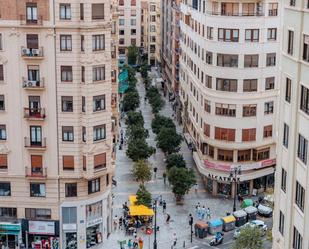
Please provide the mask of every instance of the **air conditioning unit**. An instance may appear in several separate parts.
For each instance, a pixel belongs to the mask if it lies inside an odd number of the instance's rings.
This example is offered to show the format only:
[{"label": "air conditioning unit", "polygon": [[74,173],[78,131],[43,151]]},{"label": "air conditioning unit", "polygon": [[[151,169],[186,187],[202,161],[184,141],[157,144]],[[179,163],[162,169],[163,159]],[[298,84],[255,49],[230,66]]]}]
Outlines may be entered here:
[{"label": "air conditioning unit", "polygon": [[40,54],[40,53],[39,49],[32,49],[32,54],[35,56],[39,56]]},{"label": "air conditioning unit", "polygon": [[30,50],[27,48],[22,48],[22,54],[25,55],[29,55],[30,54]]},{"label": "air conditioning unit", "polygon": [[29,81],[31,80],[27,81],[27,86],[30,87],[36,86],[36,81]]}]

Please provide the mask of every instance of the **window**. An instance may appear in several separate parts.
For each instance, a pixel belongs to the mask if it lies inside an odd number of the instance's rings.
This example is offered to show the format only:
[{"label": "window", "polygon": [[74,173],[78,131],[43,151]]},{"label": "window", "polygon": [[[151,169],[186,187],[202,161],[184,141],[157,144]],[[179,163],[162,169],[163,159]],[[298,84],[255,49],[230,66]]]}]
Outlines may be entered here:
[{"label": "window", "polygon": [[61,81],[66,82],[72,82],[73,80],[72,70],[72,66],[61,66]]},{"label": "window", "polygon": [[[309,114],[309,89],[305,87],[302,84],[301,89],[301,98],[300,109],[306,113],[307,114]],[[0,102],[0,108],[1,106],[1,100]],[[1,94],[0,96],[1,98]]]},{"label": "window", "polygon": [[259,40],[259,29],[246,29],[245,32],[245,41],[250,42],[258,42]]},{"label": "window", "polygon": [[225,79],[217,78],[216,86],[216,90],[225,91],[233,92],[237,92],[237,80],[235,79]]},{"label": "window", "polygon": [[270,148],[267,148],[263,149],[253,149],[253,157],[252,157],[254,161],[259,161],[267,159],[269,159],[270,153]]},{"label": "window", "polygon": [[80,3],[80,20],[84,20],[84,4],[82,3]]},{"label": "window", "polygon": [[136,19],[132,19],[130,20],[131,26],[136,26]]},{"label": "window", "polygon": [[226,67],[238,67],[238,55],[228,54],[217,54],[217,66]]},{"label": "window", "polygon": [[213,27],[211,27],[207,26],[207,39],[212,40],[213,40]]},{"label": "window", "polygon": [[264,114],[272,114],[274,110],[274,102],[272,101],[268,102],[267,101],[264,105]]},{"label": "window", "polygon": [[212,65],[213,57],[213,53],[212,52],[206,51],[206,63]]},{"label": "window", "polygon": [[72,51],[72,36],[70,35],[60,35],[60,50],[63,51]]},{"label": "window", "polygon": [[102,153],[100,154],[94,155],[94,169],[97,169],[106,168],[106,153]]},{"label": "window", "polygon": [[7,138],[6,133],[6,125],[0,125],[0,140],[6,140],[6,136]]},{"label": "window", "polygon": [[253,128],[249,129],[242,129],[242,139],[243,143],[245,141],[255,141],[256,139],[256,128]]},{"label": "window", "polygon": [[30,197],[45,197],[46,195],[46,190],[45,183],[30,183]]},{"label": "window", "polygon": [[69,155],[65,155],[62,157],[63,161],[63,170],[70,170],[74,171],[74,156]]},{"label": "window", "polygon": [[0,50],[4,49],[3,48],[2,34],[0,32]]},{"label": "window", "polygon": [[3,66],[4,65],[0,64],[0,81],[4,81],[4,71]]},{"label": "window", "polygon": [[124,0],[119,0],[119,6],[124,6]]},{"label": "window", "polygon": [[226,116],[235,117],[236,115],[236,105],[232,104],[226,104],[216,103],[215,108],[216,106],[215,113],[216,111],[216,115]]},{"label": "window", "polygon": [[279,233],[280,231],[281,235],[284,235],[284,219],[285,219],[284,215],[280,209],[279,218]]},{"label": "window", "polygon": [[136,45],[136,40],[137,39],[133,38],[131,40],[131,45]]},{"label": "window", "polygon": [[104,19],[104,4],[92,4],[92,20],[97,20]]},{"label": "window", "polygon": [[42,209],[30,208],[26,208],[25,211],[25,215],[26,219],[33,220],[46,220],[51,219],[51,209]]},{"label": "window", "polygon": [[298,147],[297,154],[299,159],[305,164],[307,164],[307,158],[308,144],[308,140],[305,138],[300,134],[299,133],[298,140]]},{"label": "window", "polygon": [[62,111],[65,112],[73,112],[73,97],[71,96],[63,96],[61,97],[62,105]]},{"label": "window", "polygon": [[265,80],[265,90],[270,90],[274,89],[275,81],[275,77],[267,77]]},{"label": "window", "polygon": [[88,181],[88,194],[93,194],[91,193],[99,192],[100,190],[100,178],[99,178],[92,180]]},{"label": "window", "polygon": [[62,223],[65,224],[76,224],[77,222],[77,208],[75,207],[62,207]]},{"label": "window", "polygon": [[231,129],[225,128],[215,127],[215,139],[222,140],[231,141],[235,141],[235,129]]},{"label": "window", "polygon": [[302,186],[297,180],[296,182],[296,187],[295,202],[299,208],[303,211],[304,211],[305,197],[305,190]]},{"label": "window", "polygon": [[[307,62],[309,62],[309,35],[304,35],[303,38],[304,42],[303,40],[303,60]],[[308,4],[309,6],[309,1]]]},{"label": "window", "polygon": [[257,90],[257,79],[245,79],[243,82],[243,92],[256,92]]},{"label": "window", "polygon": [[7,154],[0,154],[0,170],[3,169],[7,169],[8,165]]},{"label": "window", "polygon": [[266,125],[268,126],[264,126],[263,136],[264,138],[271,137],[272,137],[272,125]]},{"label": "window", "polygon": [[268,53],[266,57],[266,66],[275,66],[276,64],[276,53]]},{"label": "window", "polygon": [[39,47],[39,39],[37,34],[27,34],[26,36],[27,48],[34,49],[38,49]]},{"label": "window", "polygon": [[[293,237],[293,249],[302,249],[302,246],[303,242],[302,244],[303,239],[302,237],[296,228],[294,226]],[[293,1],[294,1],[294,6],[295,4],[295,0],[290,0]]]},{"label": "window", "polygon": [[255,3],[243,3],[242,6],[243,14],[242,12],[243,16],[253,16],[258,13],[255,13]]},{"label": "window", "polygon": [[131,29],[131,35],[136,35],[136,29]]},{"label": "window", "polygon": [[84,35],[82,35],[80,36],[81,44],[81,50],[83,53],[84,49]]},{"label": "window", "polygon": [[238,153],[238,162],[243,162],[252,160],[251,159],[251,149],[247,150],[239,150]]},{"label": "window", "polygon": [[269,3],[268,14],[270,16],[277,16],[278,14],[278,3]]},{"label": "window", "polygon": [[123,30],[119,30],[119,35],[125,35],[125,31]]},{"label": "window", "polygon": [[296,0],[291,0],[289,1],[290,5],[291,6],[296,6]]},{"label": "window", "polygon": [[268,28],[267,35],[268,42],[269,41],[276,41],[277,35],[277,28]]},{"label": "window", "polygon": [[100,125],[98,126],[94,126],[93,129],[93,141],[98,141],[106,138],[106,125]]},{"label": "window", "polygon": [[258,67],[259,61],[259,55],[257,54],[253,54],[249,55],[245,55],[244,58],[244,66],[245,68],[250,67]]},{"label": "window", "polygon": [[60,19],[63,20],[70,20],[71,18],[71,5],[69,4],[60,4]]},{"label": "window", "polygon": [[92,38],[92,49],[93,51],[97,51],[104,50],[105,48],[105,35],[103,34],[99,35],[93,35]]},{"label": "window", "polygon": [[155,12],[156,10],[156,5],[150,5],[150,10],[151,12]]},{"label": "window", "polygon": [[38,18],[37,13],[37,4],[35,3],[27,3],[26,6],[26,17],[27,15],[26,19],[28,23],[37,23]]},{"label": "window", "polygon": [[210,136],[210,125],[206,123],[204,123],[204,135],[208,137]]},{"label": "window", "polygon": [[125,41],[124,38],[120,38],[119,40],[119,44],[122,45],[124,45]]},{"label": "window", "polygon": [[93,96],[93,110],[94,112],[98,111],[105,110],[105,95],[99,95],[97,96]]},{"label": "window", "polygon": [[291,79],[287,78],[286,79],[285,97],[285,99],[289,104],[291,100]]},{"label": "window", "polygon": [[294,36],[294,32],[290,30],[288,32],[288,39],[287,52],[289,55],[293,55],[293,44],[294,40],[293,42]]},{"label": "window", "polygon": [[93,81],[100,81],[105,80],[105,66],[95,66],[97,67],[93,67]]},{"label": "window", "polygon": [[211,112],[211,102],[209,100],[205,100],[204,105],[204,110],[209,113]]},{"label": "window", "polygon": [[238,42],[239,40],[239,30],[237,29],[225,29],[219,28],[218,31],[218,39],[219,41],[232,42]]},{"label": "window", "polygon": [[287,177],[287,173],[285,169],[282,168],[281,171],[281,188],[285,193],[286,191]]},{"label": "window", "polygon": [[228,16],[238,16],[239,14],[239,4],[237,3],[221,3],[221,15]]},{"label": "window", "polygon": [[40,146],[44,145],[42,143],[42,130],[41,126],[30,126],[30,146]]},{"label": "window", "polygon": [[0,207],[0,218],[2,219],[9,218],[9,219],[13,218],[17,218],[17,208],[5,207]]},{"label": "window", "polygon": [[0,196],[11,196],[11,186],[10,182],[0,182]]},{"label": "window", "polygon": [[125,19],[119,19],[119,26],[124,26],[125,24]]},{"label": "window", "polygon": [[233,150],[226,150],[218,149],[218,154],[217,159],[222,161],[226,161],[233,162]]},{"label": "window", "polygon": [[289,140],[289,126],[285,123],[284,123],[283,138],[283,145],[287,148],[288,148]]},{"label": "window", "polygon": [[136,6],[136,0],[131,0],[131,6]]},{"label": "window", "polygon": [[256,116],[256,111],[257,105],[244,105],[243,108],[243,117],[249,117]]},{"label": "window", "polygon": [[65,183],[65,196],[68,197],[76,197],[77,195],[77,183]]},{"label": "window", "polygon": [[62,141],[74,141],[74,130],[73,126],[62,126]]},{"label": "window", "polygon": [[43,173],[43,159],[42,155],[31,155],[31,174],[36,175],[42,175]]},{"label": "window", "polygon": [[82,129],[82,141],[85,142],[86,142],[86,127],[83,126]]},{"label": "window", "polygon": [[84,83],[85,81],[85,66],[81,66],[81,82]]}]

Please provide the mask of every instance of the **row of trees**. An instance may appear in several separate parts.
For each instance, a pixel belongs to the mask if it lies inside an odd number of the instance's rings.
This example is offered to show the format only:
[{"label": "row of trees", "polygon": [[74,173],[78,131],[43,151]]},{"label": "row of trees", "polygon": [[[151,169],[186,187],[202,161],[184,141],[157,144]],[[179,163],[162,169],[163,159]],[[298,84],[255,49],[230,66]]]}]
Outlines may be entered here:
[{"label": "row of trees", "polygon": [[135,77],[135,70],[128,66],[124,69],[128,71],[128,88],[125,93],[123,97],[122,104],[124,113],[125,112],[134,111],[139,107],[140,103],[140,101],[138,92],[136,88],[137,79]]}]

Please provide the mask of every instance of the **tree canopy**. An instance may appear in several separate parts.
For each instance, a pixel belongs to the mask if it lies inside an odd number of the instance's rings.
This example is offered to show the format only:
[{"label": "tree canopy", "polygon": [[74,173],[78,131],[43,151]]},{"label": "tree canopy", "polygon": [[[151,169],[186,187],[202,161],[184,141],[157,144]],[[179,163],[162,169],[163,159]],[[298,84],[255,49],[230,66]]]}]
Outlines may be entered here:
[{"label": "tree canopy", "polygon": [[185,168],[186,167],[186,163],[183,157],[183,155],[177,153],[173,153],[173,154],[168,155],[166,159],[166,168],[169,169],[173,167],[181,168]]},{"label": "tree canopy", "polygon": [[138,48],[134,45],[130,45],[132,46],[128,47],[128,64],[131,65],[135,65],[137,60],[138,52]]},{"label": "tree canopy", "polygon": [[130,92],[126,92],[123,98],[123,103],[122,101],[123,106],[123,110],[126,112],[129,111],[133,111],[137,108],[138,108],[140,103],[139,96],[138,92],[136,91],[128,91]]},{"label": "tree canopy", "polygon": [[135,140],[141,138],[146,139],[149,135],[149,134],[148,130],[143,127],[144,126],[138,125],[132,125],[127,128],[127,132],[126,133],[129,140]]},{"label": "tree canopy", "polygon": [[154,153],[155,149],[147,144],[146,140],[142,138],[140,138],[133,140],[129,141],[128,146],[126,153],[126,155],[130,158],[135,162],[141,159],[146,159],[148,158]]},{"label": "tree canopy", "polygon": [[151,125],[152,127],[152,131],[157,134],[160,132],[161,128],[169,128],[176,129],[176,127],[172,119],[164,116],[160,115],[157,114],[153,120]]},{"label": "tree canopy", "polygon": [[144,120],[141,112],[129,111],[127,114],[126,118],[125,123],[127,126],[136,126],[134,125],[143,126],[144,124]]},{"label": "tree canopy", "polygon": [[133,164],[133,166],[132,173],[136,180],[137,181],[142,183],[140,184],[144,184],[146,182],[151,180],[151,168],[149,162],[146,160],[139,160]]},{"label": "tree canopy", "polygon": [[256,227],[247,226],[241,229],[239,237],[236,240],[233,246],[233,249],[263,249],[262,233],[260,229]]},{"label": "tree canopy", "polygon": [[177,133],[175,129],[171,128],[167,128],[163,127],[160,131],[156,138],[157,143],[157,147],[161,148],[161,150],[165,153],[169,154],[177,152],[180,150],[180,145],[183,139],[181,135]]},{"label": "tree canopy", "polygon": [[147,190],[145,186],[144,185],[140,185],[138,190],[136,194],[137,198],[137,200],[136,204],[139,205],[144,205],[149,207],[151,206],[152,198],[151,193],[148,191]]}]

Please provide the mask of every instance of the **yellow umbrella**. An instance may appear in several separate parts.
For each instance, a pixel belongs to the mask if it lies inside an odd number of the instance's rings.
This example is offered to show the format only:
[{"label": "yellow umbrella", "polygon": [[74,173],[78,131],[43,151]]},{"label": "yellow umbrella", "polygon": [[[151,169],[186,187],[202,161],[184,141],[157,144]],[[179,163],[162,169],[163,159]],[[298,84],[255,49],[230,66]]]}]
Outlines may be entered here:
[{"label": "yellow umbrella", "polygon": [[134,205],[129,207],[129,212],[131,216],[153,216],[154,214],[154,213],[153,209],[147,207],[143,205]]}]

